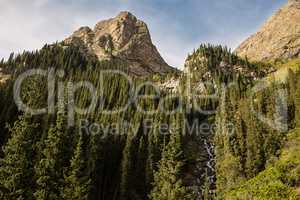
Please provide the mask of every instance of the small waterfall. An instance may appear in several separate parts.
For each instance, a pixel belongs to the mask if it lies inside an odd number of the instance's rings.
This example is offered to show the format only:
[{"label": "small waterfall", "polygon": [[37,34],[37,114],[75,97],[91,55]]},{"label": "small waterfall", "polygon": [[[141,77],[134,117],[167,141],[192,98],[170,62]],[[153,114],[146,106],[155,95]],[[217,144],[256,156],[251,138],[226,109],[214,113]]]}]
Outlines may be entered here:
[{"label": "small waterfall", "polygon": [[198,151],[203,153],[201,153],[203,157],[200,156],[199,160],[196,162],[194,170],[195,177],[193,185],[190,188],[196,196],[195,200],[202,200],[204,199],[203,195],[205,190],[208,191],[206,190],[208,189],[204,187],[209,187],[209,193],[208,195],[210,200],[213,200],[215,196],[215,184],[216,180],[215,169],[215,156],[214,151],[215,147],[211,141],[211,138],[206,135],[206,136],[201,135],[198,139],[193,140],[198,144]]},{"label": "small waterfall", "polygon": [[211,186],[215,184],[215,164],[214,149],[214,145],[208,142],[207,139],[203,139],[204,143],[204,146],[208,155],[208,160],[206,164],[208,171],[207,169],[208,174],[208,178],[210,186]]}]

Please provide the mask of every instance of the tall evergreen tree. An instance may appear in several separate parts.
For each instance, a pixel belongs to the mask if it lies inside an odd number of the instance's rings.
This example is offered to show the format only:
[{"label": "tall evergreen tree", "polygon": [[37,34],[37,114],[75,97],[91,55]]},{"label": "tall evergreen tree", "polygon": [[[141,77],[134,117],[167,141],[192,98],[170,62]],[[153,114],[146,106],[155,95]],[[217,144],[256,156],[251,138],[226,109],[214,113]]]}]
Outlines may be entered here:
[{"label": "tall evergreen tree", "polygon": [[65,146],[64,141],[66,133],[65,127],[66,123],[65,124],[64,114],[58,113],[56,124],[49,129],[47,138],[45,144],[45,148],[43,151],[43,156],[37,165],[35,169],[37,180],[37,190],[34,194],[37,200],[51,200],[62,199],[60,191],[64,184],[63,176],[64,158],[67,155],[64,155],[64,150]]},{"label": "tall evergreen tree", "polygon": [[63,191],[63,199],[68,200],[87,200],[89,195],[90,185],[91,181],[89,177],[87,165],[87,159],[86,155],[84,141],[84,137],[87,135],[81,134],[79,138],[75,152],[73,157],[71,161],[70,172],[68,176],[65,179],[66,184]]},{"label": "tall evergreen tree", "polygon": [[138,127],[136,127],[131,131],[129,131],[126,139],[126,143],[123,152],[122,164],[121,173],[120,195],[120,199],[123,200],[128,200],[137,195],[135,190],[134,187],[134,183],[136,179],[135,170],[136,167],[135,160],[137,157],[138,146],[137,145],[137,141],[139,129],[141,124],[140,120],[140,114],[136,113],[132,121]]},{"label": "tall evergreen tree", "polygon": [[182,181],[182,168],[184,163],[183,160],[183,153],[181,147],[181,138],[180,134],[176,133],[171,135],[170,142],[164,148],[162,153],[162,157],[159,163],[159,170],[155,172],[154,177],[153,189],[150,195],[150,199],[155,200],[175,200],[182,199],[180,200],[192,199],[188,193]]},{"label": "tall evergreen tree", "polygon": [[98,135],[92,135],[89,141],[89,145],[87,155],[88,155],[87,160],[87,167],[88,173],[91,183],[89,187],[90,188],[89,199],[100,199],[96,197],[98,196],[104,196],[105,192],[102,188],[101,186],[103,181],[103,167],[105,163],[103,159],[103,147],[103,141],[102,141],[100,136]]},{"label": "tall evergreen tree", "polygon": [[28,200],[33,199],[33,190],[34,186],[33,179],[33,172],[34,144],[34,135],[36,130],[37,124],[33,124],[30,122],[31,118],[24,115],[19,118],[19,119],[10,130],[12,136],[11,138],[3,149],[4,157],[0,159],[0,183],[1,191],[0,189],[1,198],[6,200],[17,199],[24,199]]}]

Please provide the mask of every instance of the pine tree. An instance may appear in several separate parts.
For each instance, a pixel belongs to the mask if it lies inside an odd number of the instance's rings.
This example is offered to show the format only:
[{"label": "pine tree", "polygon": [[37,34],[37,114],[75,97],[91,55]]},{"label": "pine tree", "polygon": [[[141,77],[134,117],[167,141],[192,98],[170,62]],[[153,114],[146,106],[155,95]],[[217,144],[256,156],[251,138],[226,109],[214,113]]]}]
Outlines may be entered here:
[{"label": "pine tree", "polygon": [[88,174],[91,180],[90,189],[89,199],[97,199],[97,196],[103,196],[104,193],[105,195],[105,191],[99,191],[98,185],[102,185],[101,184],[103,180],[103,167],[105,163],[103,159],[103,143],[100,138],[99,135],[92,135],[90,138],[88,151],[87,156],[88,154],[87,162],[87,166]]},{"label": "pine tree", "polygon": [[[122,169],[120,189],[120,199],[122,200],[126,200],[131,199],[131,195],[135,195],[135,191],[131,188],[133,188],[133,182],[135,178],[135,174],[134,171],[135,165],[134,161],[136,157],[136,143],[135,145],[136,137],[137,132],[132,132],[127,135],[126,142],[126,144],[123,151],[122,166],[121,165]],[[138,125],[140,124],[139,119],[139,114],[135,114],[133,122]]]},{"label": "pine tree", "polygon": [[0,161],[0,186],[1,188],[0,193],[3,199],[9,200],[14,199],[33,199],[33,186],[34,188],[33,179],[33,163],[34,151],[33,146],[35,130],[38,124],[30,124],[30,117],[24,116],[23,114],[10,130],[12,136],[11,138],[3,149],[4,156]]},{"label": "pine tree", "polygon": [[240,177],[241,173],[240,172],[241,167],[240,165],[239,158],[235,156],[233,150],[235,149],[235,145],[233,140],[236,136],[235,130],[230,129],[233,127],[227,126],[233,123],[234,117],[235,108],[234,101],[230,101],[230,97],[234,95],[230,94],[235,91],[229,91],[224,93],[219,106],[219,110],[216,119],[216,123],[218,126],[215,135],[215,139],[216,165],[217,183],[216,181],[218,197],[219,195],[221,198],[225,191],[235,186],[239,182],[242,177]]},{"label": "pine tree", "polygon": [[150,199],[155,200],[177,200],[179,199],[183,200],[192,198],[188,194],[186,189],[183,185],[181,177],[182,175],[183,159],[182,160],[183,153],[181,149],[181,137],[178,133],[177,135],[172,135],[169,143],[164,149],[162,154],[162,158],[159,163],[159,170],[154,174],[154,178],[153,189],[150,195]]},{"label": "pine tree", "polygon": [[37,190],[34,194],[37,200],[52,200],[61,199],[60,191],[63,186],[63,171],[64,157],[67,155],[64,155],[64,150],[65,146],[64,142],[66,132],[65,129],[65,123],[64,114],[58,113],[56,124],[55,126],[50,127],[47,138],[45,144],[45,148],[42,153],[44,154],[42,158],[37,165],[35,169],[37,178]]},{"label": "pine tree", "polygon": [[65,178],[66,185],[63,192],[63,198],[66,200],[87,200],[88,198],[89,190],[91,181],[88,174],[87,167],[87,161],[84,148],[84,139],[85,135],[81,134],[78,141],[74,156],[71,161],[70,172],[70,174],[66,177]]},{"label": "pine tree", "polygon": [[146,197],[147,192],[146,181],[146,173],[145,175],[146,169],[147,150],[144,137],[142,137],[139,142],[139,146],[137,160],[137,164],[136,175],[137,179],[135,185],[136,191],[139,196],[143,199],[147,198]]}]

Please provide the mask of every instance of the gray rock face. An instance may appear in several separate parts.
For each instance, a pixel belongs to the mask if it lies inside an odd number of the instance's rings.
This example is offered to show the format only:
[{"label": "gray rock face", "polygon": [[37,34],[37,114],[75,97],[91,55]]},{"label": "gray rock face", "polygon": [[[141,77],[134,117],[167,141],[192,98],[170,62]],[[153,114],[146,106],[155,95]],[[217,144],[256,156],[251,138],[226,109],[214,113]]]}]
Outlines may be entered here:
[{"label": "gray rock face", "polygon": [[73,33],[74,34],[64,41],[65,44],[73,44],[80,45],[85,52],[97,56],[99,60],[108,60],[116,58],[129,62],[129,71],[134,74],[139,75],[146,75],[154,73],[158,73],[162,74],[176,70],[169,66],[160,55],[157,49],[153,44],[146,24],[142,21],[138,20],[135,16],[128,12],[122,12],[114,18],[98,22],[95,26],[93,30],[88,27],[82,27]]},{"label": "gray rock face", "polygon": [[300,0],[288,0],[289,3],[300,3]]},{"label": "gray rock face", "polygon": [[273,15],[261,29],[260,31],[249,38],[239,46],[236,50],[237,54],[242,57],[247,57],[251,60],[260,61],[295,58],[300,56],[300,0],[289,0],[288,4],[282,8],[274,15]]}]

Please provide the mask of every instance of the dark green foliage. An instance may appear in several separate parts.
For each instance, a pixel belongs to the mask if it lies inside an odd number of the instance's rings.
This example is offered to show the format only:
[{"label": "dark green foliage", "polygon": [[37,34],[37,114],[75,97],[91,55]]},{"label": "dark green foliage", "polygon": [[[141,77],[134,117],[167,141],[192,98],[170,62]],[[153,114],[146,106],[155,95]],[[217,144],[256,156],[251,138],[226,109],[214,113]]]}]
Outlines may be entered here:
[{"label": "dark green foliage", "polygon": [[7,144],[3,149],[4,156],[0,161],[0,186],[1,188],[0,193],[1,199],[9,200],[14,199],[33,199],[34,173],[33,169],[34,151],[35,150],[33,147],[37,124],[32,123],[32,118],[22,115],[24,116],[20,116],[19,120],[15,122],[13,127],[10,130],[11,135],[12,135]]},{"label": "dark green foliage", "polygon": [[[0,180],[1,199],[67,199],[116,200],[149,199],[162,200],[193,199],[188,188],[192,183],[185,178],[189,172],[187,165],[191,166],[196,158],[190,159],[188,165],[186,159],[192,157],[183,145],[190,145],[197,136],[186,135],[187,131],[185,122],[191,123],[196,120],[217,125],[216,134],[207,136],[210,140],[214,136],[217,186],[217,195],[221,199],[241,184],[253,179],[265,183],[260,177],[254,178],[280,155],[280,150],[287,134],[273,129],[264,124],[251,114],[249,92],[256,79],[267,75],[269,65],[258,63],[251,63],[232,54],[229,49],[219,46],[203,45],[188,58],[188,67],[192,74],[192,88],[202,81],[207,81],[204,94],[218,94],[219,99],[203,99],[192,96],[198,92],[192,91],[193,95],[189,96],[184,93],[182,99],[175,97],[169,98],[171,94],[165,91],[158,95],[153,87],[147,86],[140,88],[139,95],[157,95],[152,99],[137,98],[134,104],[130,85],[124,77],[116,74],[105,74],[101,83],[100,78],[104,69],[118,69],[127,73],[127,64],[121,61],[101,62],[94,58],[85,56],[75,47],[62,48],[59,44],[45,46],[42,50],[35,52],[25,52],[19,55],[11,55],[8,61],[0,61],[0,68],[13,75],[11,80],[0,86],[0,127],[1,131],[0,144],[4,145],[1,153]],[[28,118],[19,111],[13,101],[13,83],[19,74],[29,69],[46,69],[52,66],[56,74],[60,69],[65,71],[64,77],[56,77],[56,81],[65,86],[70,82],[89,81],[95,86],[99,99],[95,110],[87,114],[74,114],[74,124],[69,127],[67,109],[69,104],[66,92],[61,100],[55,97],[55,112]],[[300,124],[300,99],[299,74],[290,72],[289,84],[274,85],[256,95],[254,107],[266,116],[274,118],[277,103],[274,95],[278,88],[288,89],[288,128],[294,128]],[[47,85],[44,77],[34,76],[24,82],[21,95],[25,104],[36,108],[46,107],[47,102]],[[286,184],[292,184],[293,188],[299,185],[298,171],[294,170],[286,176],[280,176],[281,182],[275,182],[267,193],[276,189],[290,191]],[[172,77],[180,78],[182,88],[186,87],[186,75],[173,74],[165,77],[156,75],[150,78],[142,78],[132,77],[135,87],[146,80],[162,81]],[[83,108],[90,104],[91,96],[88,90],[81,88],[74,95],[74,105]],[[211,199],[211,193],[216,187],[207,180],[199,185],[202,189],[203,198]],[[291,165],[283,164],[268,172],[286,172],[298,163],[291,161]],[[127,103],[129,107],[124,111],[113,114],[105,114],[102,110],[116,110],[125,106]],[[172,114],[168,114],[159,107],[161,106],[170,111],[175,109],[182,102],[182,109]],[[218,108],[218,113],[206,115],[199,110],[214,110]],[[78,127],[81,119],[87,120],[87,128]],[[150,114],[141,113],[137,108],[156,111]],[[175,129],[163,130],[162,125],[175,125]],[[92,123],[98,124],[97,132],[90,131]],[[223,85],[228,86],[225,93],[217,92]],[[62,101],[63,111],[58,109],[58,100]],[[10,130],[6,128],[6,122],[12,126]],[[205,164],[207,158],[201,158]]]},{"label": "dark green foliage", "polygon": [[37,189],[35,193],[36,199],[47,199],[52,200],[61,198],[61,194],[60,191],[64,184],[65,180],[63,180],[63,168],[66,164],[64,161],[66,151],[64,151],[66,147],[66,129],[65,116],[62,114],[58,114],[56,124],[49,129],[47,138],[45,142],[45,148],[43,149],[42,156],[41,160],[37,164],[35,168],[36,175],[37,181]]},{"label": "dark green foliage", "polygon": [[91,181],[89,177],[88,164],[87,159],[88,161],[88,156],[85,151],[85,135],[81,134],[78,141],[74,154],[74,155],[71,161],[71,164],[68,175],[65,179],[65,184],[64,189],[62,193],[63,199],[72,200],[87,200],[90,191],[90,187]]},{"label": "dark green foliage", "polygon": [[150,195],[150,199],[157,200],[174,200],[181,199],[183,200],[188,199],[192,199],[191,195],[187,191],[183,185],[182,178],[182,168],[184,163],[183,160],[183,153],[181,149],[181,132],[180,128],[175,132],[171,133],[170,141],[164,148],[162,153],[162,157],[159,163],[158,169],[159,170],[155,172],[154,177],[153,189]]},{"label": "dark green foliage", "polygon": [[[227,90],[219,109],[217,116],[217,122],[218,126],[215,138],[216,149],[217,192],[220,199],[225,198],[223,195],[227,192],[237,187],[246,181],[255,177],[261,172],[265,170],[270,163],[274,162],[280,155],[282,147],[286,140],[288,128],[293,129],[297,123],[297,111],[299,100],[297,97],[299,86],[297,82],[300,76],[290,72],[286,83],[277,82],[271,79],[269,80],[268,87],[252,96],[247,92],[241,97],[234,95],[240,91],[233,90]],[[277,182],[272,186],[267,183],[260,183],[266,180],[259,180],[268,173],[275,172],[271,170],[252,180],[259,182],[258,184],[265,185],[260,188],[255,188],[250,181],[248,187],[253,187],[250,193],[250,188],[248,188],[251,196],[244,196],[226,197],[229,199],[266,199],[270,199],[281,199],[291,191],[286,182]],[[288,96],[284,95],[285,99],[279,98],[278,91],[284,90]],[[284,191],[280,192],[283,196],[276,196],[274,193],[276,189]],[[265,120],[258,119],[262,115],[272,121],[269,123]],[[287,129],[282,129],[277,124],[282,121]],[[228,130],[228,124],[232,124],[233,131]],[[247,189],[245,189],[242,194],[247,193]],[[267,187],[272,188],[267,192]],[[259,192],[255,194],[256,189],[260,191]],[[260,195],[264,196],[259,198]]]},{"label": "dark green foliage", "polygon": [[246,84],[250,84],[252,79],[263,77],[272,69],[272,66],[267,64],[261,63],[251,63],[246,59],[242,59],[233,53],[226,47],[210,45],[211,44],[203,44],[188,57],[186,63],[187,63],[187,67],[192,74],[193,78],[193,81],[200,81],[198,80],[207,81],[213,78],[216,82],[223,83],[229,83],[234,80],[238,80]]}]

